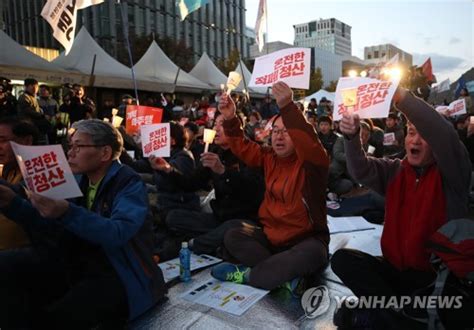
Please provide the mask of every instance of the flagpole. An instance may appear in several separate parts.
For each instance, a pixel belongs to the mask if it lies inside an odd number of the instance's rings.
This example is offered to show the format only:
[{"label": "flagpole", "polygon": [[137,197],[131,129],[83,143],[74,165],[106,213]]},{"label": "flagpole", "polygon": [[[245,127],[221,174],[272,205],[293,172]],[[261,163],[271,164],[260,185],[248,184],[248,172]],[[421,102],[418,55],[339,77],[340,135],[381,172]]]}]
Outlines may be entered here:
[{"label": "flagpole", "polygon": [[128,18],[125,14],[125,11],[123,10],[123,6],[127,4],[127,1],[123,2],[122,4],[120,0],[118,0],[117,4],[119,5],[122,18],[123,30],[124,38],[126,42],[131,68],[131,73],[134,86],[134,89],[136,101],[137,105],[139,105],[138,91],[136,79],[135,74],[133,61],[131,49],[128,32],[129,31]]},{"label": "flagpole", "polygon": [[265,13],[266,31],[266,35],[267,39],[266,41],[264,36],[264,41],[266,44],[266,53],[268,56],[268,50],[269,52],[268,45],[269,34],[268,23],[268,13],[267,4],[267,0],[265,0]]}]

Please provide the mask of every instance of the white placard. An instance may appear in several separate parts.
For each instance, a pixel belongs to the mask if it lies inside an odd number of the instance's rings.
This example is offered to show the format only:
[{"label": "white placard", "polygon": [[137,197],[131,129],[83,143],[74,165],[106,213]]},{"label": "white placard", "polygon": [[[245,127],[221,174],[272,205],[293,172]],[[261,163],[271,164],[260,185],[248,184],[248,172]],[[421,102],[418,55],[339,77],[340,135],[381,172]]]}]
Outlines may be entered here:
[{"label": "white placard", "polygon": [[164,123],[164,124],[144,125],[140,127],[143,156],[148,157],[151,155],[158,157],[170,157],[170,123]]},{"label": "white placard", "polygon": [[[203,268],[219,263],[223,260],[209,255],[202,254],[204,255],[197,255],[192,252],[190,260],[190,267],[191,271],[197,270]],[[179,277],[180,271],[180,262],[179,258],[176,258],[159,264],[158,265],[161,269],[163,273],[165,282],[168,282],[174,279]]]},{"label": "white placard", "polygon": [[26,146],[10,141],[12,148],[14,152],[24,179],[29,190],[43,196],[55,199],[65,199],[78,197],[83,195],[71,170],[61,145],[33,146]]},{"label": "white placard", "polygon": [[393,132],[389,132],[391,133],[386,133],[384,134],[384,138],[383,145],[385,146],[389,146],[394,145],[396,140],[395,137],[395,133]]},{"label": "white placard", "polygon": [[449,106],[439,106],[435,108],[436,110],[437,111],[445,115],[451,117],[466,114],[467,112],[466,106],[465,99],[459,99],[450,103]]},{"label": "white placard", "polygon": [[341,233],[346,233],[359,231],[370,230],[375,228],[375,226],[367,221],[362,217],[358,216],[350,217],[333,217],[328,215],[327,217],[330,234]]},{"label": "white placard", "polygon": [[[336,121],[342,119],[342,115],[347,112],[357,113],[360,118],[385,118],[389,115],[391,101],[398,86],[400,80],[384,81],[370,78],[354,77],[344,77],[339,79],[336,91],[333,118]],[[347,104],[348,97],[344,98],[343,92],[350,94],[351,101],[355,96],[355,105]],[[346,98],[346,104],[343,102]],[[347,93],[353,91],[355,93]]]},{"label": "white placard", "polygon": [[198,285],[193,289],[181,295],[180,298],[195,303],[203,305],[228,313],[239,316],[241,315],[254,305],[268,293],[269,291],[258,289],[250,286],[237,284],[229,282],[221,282],[213,278],[208,278],[210,279]]},{"label": "white placard", "polygon": [[278,81],[282,81],[288,84],[290,88],[309,89],[309,85],[311,62],[311,50],[307,48],[289,48],[256,58],[252,75],[249,85],[251,87],[264,87],[271,86]]}]

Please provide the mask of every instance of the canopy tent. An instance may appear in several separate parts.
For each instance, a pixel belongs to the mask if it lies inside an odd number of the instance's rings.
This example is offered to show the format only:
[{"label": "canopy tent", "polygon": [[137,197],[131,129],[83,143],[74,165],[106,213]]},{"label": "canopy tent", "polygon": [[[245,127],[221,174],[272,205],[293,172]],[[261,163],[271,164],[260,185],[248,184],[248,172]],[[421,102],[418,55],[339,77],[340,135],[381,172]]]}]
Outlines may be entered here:
[{"label": "canopy tent", "polygon": [[[94,62],[94,55],[96,58],[93,73],[95,77],[93,85],[97,87],[107,87],[116,88],[133,89],[133,82],[130,68],[120,63],[101,48],[91,36],[85,27],[82,27],[75,39],[72,48],[67,56],[63,53],[52,62],[66,70],[87,75],[91,74]],[[169,91],[172,86],[157,80],[151,81],[142,77],[136,76],[138,88],[143,90],[158,91]]]},{"label": "canopy tent", "polygon": [[27,78],[33,78],[40,81],[59,84],[68,83],[81,83],[85,78],[81,75],[68,75],[67,72],[58,66],[47,61],[26,49],[11,38],[0,29],[0,44],[2,49],[0,53],[0,75],[10,79],[14,79],[23,80]]},{"label": "canopy tent", "polygon": [[146,52],[134,67],[136,75],[141,78],[145,78],[151,81],[155,81],[169,85],[175,85],[174,91],[185,92],[199,92],[205,90],[215,89],[210,85],[201,81],[198,79],[182,70],[172,62],[155,41],[153,41]]},{"label": "canopy tent", "polygon": [[333,103],[334,103],[335,97],[335,93],[326,91],[327,90],[320,89],[320,90],[313,94],[304,98],[304,102],[310,102],[311,98],[315,98],[317,101],[318,104],[322,98],[325,97],[325,98]]},{"label": "canopy tent", "polygon": [[[261,96],[267,94],[267,88],[255,87],[248,87],[248,85],[251,79],[251,73],[243,62],[244,61],[240,60],[239,63],[234,71],[238,72],[242,77],[242,79],[238,87],[237,86],[237,91],[243,91],[247,85],[246,89],[250,92],[248,93],[252,95],[255,96],[258,94]],[[245,86],[244,83],[244,79],[245,81]]]},{"label": "canopy tent", "polygon": [[209,57],[206,52],[204,52],[198,62],[194,67],[189,73],[189,74],[198,79],[210,85],[216,89],[220,89],[221,84],[225,85],[227,81],[227,77],[218,69]]}]

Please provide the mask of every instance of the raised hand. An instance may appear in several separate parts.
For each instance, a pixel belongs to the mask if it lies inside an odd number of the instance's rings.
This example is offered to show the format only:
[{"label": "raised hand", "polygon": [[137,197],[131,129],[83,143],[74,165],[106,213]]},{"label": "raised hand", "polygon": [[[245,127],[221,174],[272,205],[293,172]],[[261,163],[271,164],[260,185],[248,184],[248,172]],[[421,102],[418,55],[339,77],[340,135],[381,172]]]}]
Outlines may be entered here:
[{"label": "raised hand", "polygon": [[280,109],[286,106],[290,103],[293,102],[293,92],[289,86],[286,83],[282,82],[278,82],[272,85],[272,93],[276,100],[277,104]]},{"label": "raised hand", "polygon": [[346,113],[345,113],[339,125],[340,131],[344,134],[350,136],[348,137],[352,137],[359,133],[360,126],[360,120],[359,115],[351,113],[352,114]]},{"label": "raised hand", "polygon": [[231,97],[226,94],[227,93],[223,93],[219,101],[219,105],[218,107],[220,112],[224,117],[227,120],[232,119],[236,114],[236,107],[234,102]]}]

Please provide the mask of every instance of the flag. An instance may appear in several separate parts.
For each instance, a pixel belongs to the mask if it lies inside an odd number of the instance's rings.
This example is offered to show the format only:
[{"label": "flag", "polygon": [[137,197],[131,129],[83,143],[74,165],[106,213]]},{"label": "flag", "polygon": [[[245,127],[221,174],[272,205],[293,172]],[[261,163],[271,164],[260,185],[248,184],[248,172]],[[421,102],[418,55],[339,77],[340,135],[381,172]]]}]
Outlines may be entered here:
[{"label": "flag", "polygon": [[267,17],[266,0],[260,0],[259,3],[257,18],[255,30],[256,34],[256,42],[258,46],[259,52],[262,52],[262,50],[264,46],[264,30],[266,25]]},{"label": "flag", "polygon": [[458,80],[457,86],[455,92],[455,98],[458,98],[460,95],[461,90],[464,88],[466,88],[466,82],[464,78],[464,76],[460,76],[462,77]]},{"label": "flag", "polygon": [[448,91],[450,88],[450,82],[449,78],[439,83],[436,87],[436,91],[439,93],[444,91]]},{"label": "flag", "polygon": [[207,4],[210,0],[176,0],[176,5],[178,8],[180,15],[181,21],[183,21],[189,14],[198,9],[202,6]]},{"label": "flag", "polygon": [[53,30],[53,36],[65,49],[65,54],[67,55],[72,47],[75,35],[75,31],[77,15],[77,10],[102,3],[105,0],[48,0],[42,10],[41,15],[50,25]]},{"label": "flag", "polygon": [[428,58],[422,66],[422,71],[425,77],[426,77],[426,81],[427,83],[434,82],[434,76],[432,70],[431,58]]}]

